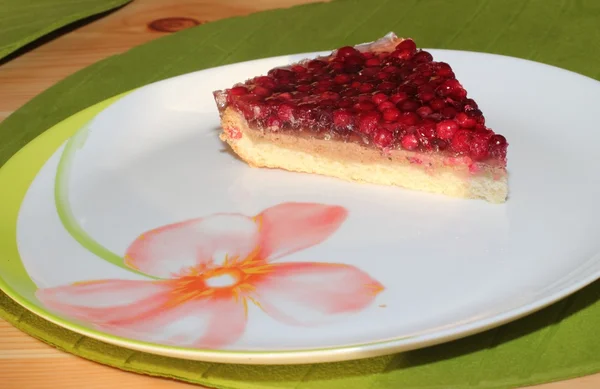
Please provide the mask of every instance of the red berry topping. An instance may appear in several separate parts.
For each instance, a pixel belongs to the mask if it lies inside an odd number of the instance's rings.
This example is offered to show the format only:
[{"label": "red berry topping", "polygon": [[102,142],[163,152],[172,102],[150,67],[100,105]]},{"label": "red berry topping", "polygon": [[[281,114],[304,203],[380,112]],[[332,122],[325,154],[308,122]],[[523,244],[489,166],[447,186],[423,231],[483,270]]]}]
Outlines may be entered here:
[{"label": "red berry topping", "polygon": [[258,96],[265,97],[269,96],[272,94],[272,90],[263,86],[259,85],[257,85],[252,91],[253,94]]},{"label": "red berry topping", "polygon": [[414,55],[413,60],[416,63],[424,63],[431,62],[433,59],[432,55],[428,52],[424,51],[421,51]]},{"label": "red berry topping", "polygon": [[396,47],[396,50],[408,50],[414,52],[418,49],[415,43],[412,39],[405,39],[399,43]]},{"label": "red berry topping", "polygon": [[392,108],[396,108],[396,105],[390,101],[385,101],[381,103],[380,103],[377,108],[378,110],[383,112],[384,110]]},{"label": "red berry topping", "polygon": [[351,77],[347,74],[341,73],[343,74],[337,74],[334,78],[334,82],[337,84],[346,84],[351,82]]},{"label": "red berry topping", "polygon": [[387,121],[395,121],[399,118],[401,113],[398,109],[394,108],[391,108],[383,110],[382,115],[383,115],[383,119]]},{"label": "red berry topping", "polygon": [[441,139],[446,140],[451,139],[459,128],[459,125],[455,121],[451,120],[445,120],[440,122],[436,126],[436,130],[437,136]]},{"label": "red berry topping", "polygon": [[433,113],[433,109],[431,107],[427,106],[422,106],[416,110],[416,113],[420,116],[424,118],[432,114]]},{"label": "red berry topping", "polygon": [[377,93],[373,95],[372,100],[374,103],[379,105],[380,104],[388,100],[388,96],[386,94],[382,93]]},{"label": "red berry topping", "polygon": [[474,128],[477,123],[477,121],[476,120],[465,113],[461,112],[456,115],[456,121],[460,127],[470,129],[470,128]]},{"label": "red berry topping", "polygon": [[307,71],[307,70],[304,66],[300,65],[295,65],[291,67],[291,70],[296,73],[306,73]]},{"label": "red berry topping", "polygon": [[365,66],[368,67],[378,67],[381,63],[380,59],[376,58],[370,58],[365,62]]},{"label": "red berry topping", "polygon": [[382,148],[386,148],[390,146],[393,142],[394,139],[393,134],[391,131],[381,128],[380,128],[375,131],[373,138],[373,142],[379,147]]},{"label": "red berry topping", "polygon": [[285,122],[289,122],[292,120],[293,114],[293,108],[291,105],[287,104],[284,104],[280,105],[277,112],[277,116],[283,121]]},{"label": "red berry topping", "polygon": [[337,50],[337,56],[342,58],[346,58],[354,56],[360,55],[360,52],[353,47],[349,46],[345,46]]},{"label": "red berry topping", "polygon": [[252,126],[268,131],[306,131],[309,136],[358,142],[365,147],[375,147],[387,150],[397,148],[422,152],[440,152],[450,156],[465,155],[476,161],[494,160],[505,163],[508,144],[505,138],[486,128],[483,114],[474,100],[467,97],[467,92],[457,79],[450,65],[435,61],[429,52],[418,50],[413,39],[402,39],[386,47],[378,46],[376,51],[360,51],[350,46],[341,47],[331,55],[269,70],[266,75],[257,76],[227,90],[216,92],[219,111],[229,106],[236,108]]},{"label": "red berry topping", "polygon": [[470,151],[472,139],[472,135],[471,131],[465,130],[459,130],[453,135],[451,145],[454,150],[461,153],[466,153]]},{"label": "red berry topping", "polygon": [[348,110],[344,109],[339,109],[333,112],[333,122],[335,126],[341,128],[345,128],[351,125],[353,121],[353,117],[352,115]]},{"label": "red berry topping", "polygon": [[416,135],[414,134],[407,134],[403,136],[401,140],[401,147],[407,150],[414,150],[419,147],[419,142]]},{"label": "red berry topping", "polygon": [[229,94],[235,96],[240,96],[244,95],[248,93],[248,89],[246,87],[242,86],[236,86],[238,87],[234,87],[229,90]]},{"label": "red berry topping", "polygon": [[371,133],[376,129],[380,119],[380,114],[375,111],[369,111],[365,113],[358,116],[358,128],[360,132],[367,134]]}]

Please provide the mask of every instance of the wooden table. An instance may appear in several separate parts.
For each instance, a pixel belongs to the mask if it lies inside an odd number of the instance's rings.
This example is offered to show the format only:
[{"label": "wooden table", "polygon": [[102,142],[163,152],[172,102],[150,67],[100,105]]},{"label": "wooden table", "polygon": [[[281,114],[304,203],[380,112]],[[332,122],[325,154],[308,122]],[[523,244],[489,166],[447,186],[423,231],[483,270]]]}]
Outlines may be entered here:
[{"label": "wooden table", "polygon": [[[33,97],[63,78],[108,56],[116,54],[191,24],[208,22],[232,16],[244,15],[258,11],[318,1],[318,0],[136,0],[129,5],[93,22],[67,32],[44,44],[16,57],[0,66],[0,122]],[[8,389],[18,388],[31,389],[55,388],[70,389],[91,389],[113,387],[121,389],[135,388],[156,389],[199,388],[193,385],[134,374],[94,363],[57,350],[26,335],[0,319],[0,387]],[[600,389],[600,374],[572,380],[537,386],[536,389]]]}]

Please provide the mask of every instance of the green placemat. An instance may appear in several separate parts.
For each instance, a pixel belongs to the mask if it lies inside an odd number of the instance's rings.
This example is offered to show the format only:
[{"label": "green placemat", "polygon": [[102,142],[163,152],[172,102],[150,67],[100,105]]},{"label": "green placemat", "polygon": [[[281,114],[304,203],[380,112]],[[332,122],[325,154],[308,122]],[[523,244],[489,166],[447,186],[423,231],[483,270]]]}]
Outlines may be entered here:
[{"label": "green placemat", "polygon": [[76,21],[116,8],[127,3],[132,0],[0,0],[0,59],[42,36]]},{"label": "green placemat", "polygon": [[[0,165],[42,131],[80,110],[114,95],[157,80],[208,67],[261,57],[333,48],[340,45],[372,40],[390,31],[415,38],[421,46],[492,52],[536,60],[570,69],[598,79],[600,75],[600,3],[594,0],[486,0],[339,0],[328,4],[317,4],[229,19],[196,27],[140,46],[122,55],[107,59],[79,72],[41,94],[0,124]],[[491,331],[461,340],[421,350],[365,360],[340,363],[293,366],[238,366],[187,361],[154,356],[104,344],[59,328],[25,311],[5,296],[0,294],[0,314],[26,332],[69,352],[106,364],[132,371],[175,378],[221,388],[369,389],[373,388],[412,389],[509,388],[568,378],[600,371],[600,338],[597,331],[600,320],[600,281],[538,313]]]}]

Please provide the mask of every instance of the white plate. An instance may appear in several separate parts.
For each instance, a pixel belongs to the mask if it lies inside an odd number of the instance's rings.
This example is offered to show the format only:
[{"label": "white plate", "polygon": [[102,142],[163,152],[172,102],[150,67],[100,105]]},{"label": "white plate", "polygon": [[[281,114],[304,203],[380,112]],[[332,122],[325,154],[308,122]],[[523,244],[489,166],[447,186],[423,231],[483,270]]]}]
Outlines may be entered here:
[{"label": "white plate", "polygon": [[[110,343],[169,356],[232,363],[307,363],[361,358],[422,347],[479,332],[533,312],[595,281],[600,275],[598,146],[600,142],[596,110],[600,95],[599,82],[564,70],[515,58],[468,52],[430,50],[436,59],[452,63],[455,73],[486,115],[488,124],[509,139],[509,201],[500,206],[480,201],[455,199],[396,188],[354,184],[330,178],[248,167],[229,153],[218,137],[219,120],[211,92],[307,55],[278,57],[205,70],[148,85],[123,97],[97,115],[47,161],[28,190],[18,215],[17,239],[20,258],[38,291],[30,290],[4,274],[3,288],[29,309],[65,327]],[[244,267],[245,281],[231,288],[240,270],[208,270],[198,267],[199,258],[214,257],[215,264],[233,263],[235,256],[255,258]],[[152,229],[186,221],[181,227],[146,233]],[[77,120],[57,126],[73,126]]]}]

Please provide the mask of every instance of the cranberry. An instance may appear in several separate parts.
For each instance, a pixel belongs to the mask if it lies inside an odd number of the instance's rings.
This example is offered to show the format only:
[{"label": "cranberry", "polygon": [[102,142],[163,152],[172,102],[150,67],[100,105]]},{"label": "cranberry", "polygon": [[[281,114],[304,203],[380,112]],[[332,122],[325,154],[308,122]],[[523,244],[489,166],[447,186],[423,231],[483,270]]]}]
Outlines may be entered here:
[{"label": "cranberry", "polygon": [[364,77],[365,81],[369,81],[372,78],[380,71],[378,68],[370,67],[366,67],[368,68],[364,68],[360,73],[359,77]]},{"label": "cranberry", "polygon": [[381,148],[385,148],[389,147],[392,143],[394,139],[393,134],[392,132],[383,128],[378,128],[375,132],[373,136],[373,143]]},{"label": "cranberry", "polygon": [[399,103],[408,99],[408,94],[404,92],[399,92],[390,96],[390,101],[394,103],[395,104]]},{"label": "cranberry", "polygon": [[399,68],[395,66],[391,65],[387,65],[389,66],[385,66],[382,70],[383,72],[391,74],[394,74],[399,72]]},{"label": "cranberry", "polygon": [[344,64],[341,62],[334,62],[330,64],[330,68],[335,72],[341,72],[344,68]]},{"label": "cranberry", "polygon": [[422,77],[430,78],[434,75],[436,68],[436,66],[432,63],[419,63],[414,69],[414,73]]},{"label": "cranberry", "polygon": [[414,55],[413,60],[416,63],[422,63],[431,62],[433,59],[432,55],[428,52],[424,51],[420,51]]},{"label": "cranberry", "polygon": [[464,108],[465,112],[468,112],[469,110],[478,109],[478,105],[477,104],[474,100],[470,99],[466,99],[464,102]]},{"label": "cranberry", "polygon": [[240,96],[245,95],[248,93],[248,89],[246,87],[242,86],[237,86],[235,87],[234,87],[229,90],[229,94],[235,96]]},{"label": "cranberry", "polygon": [[436,126],[436,130],[437,136],[441,139],[451,139],[459,128],[459,125],[455,121],[451,120],[446,120],[439,122]]},{"label": "cranberry", "polygon": [[271,95],[272,94],[272,90],[263,86],[259,85],[257,85],[252,91],[253,94],[259,96],[263,97],[267,97]]},{"label": "cranberry", "polygon": [[359,92],[364,93],[366,93],[372,91],[374,88],[373,84],[369,83],[362,83],[358,88]]},{"label": "cranberry", "polygon": [[492,136],[489,140],[489,151],[492,156],[495,157],[504,159],[506,156],[506,150],[508,145],[505,137],[501,135],[497,134]]},{"label": "cranberry", "polygon": [[421,101],[426,102],[433,100],[435,98],[435,94],[432,87],[429,85],[423,85],[418,88],[418,97]]},{"label": "cranberry", "polygon": [[445,101],[442,99],[434,99],[429,102],[429,106],[435,111],[441,111],[446,105]]},{"label": "cranberry", "polygon": [[410,50],[403,49],[401,50],[396,50],[390,54],[391,59],[392,58],[396,58],[403,61],[407,61],[408,60],[413,56],[414,52]]},{"label": "cranberry", "polygon": [[323,68],[328,65],[327,64],[327,63],[321,60],[315,59],[308,62],[307,67],[310,69],[318,69]]},{"label": "cranberry", "polygon": [[281,128],[282,124],[281,120],[278,117],[274,116],[270,116],[267,120],[267,126],[272,130],[276,130],[280,128]]},{"label": "cranberry", "polygon": [[322,87],[329,88],[334,85],[334,83],[331,79],[327,78],[321,78],[317,83],[318,86]]},{"label": "cranberry", "polygon": [[451,119],[455,117],[457,113],[456,109],[452,107],[444,107],[440,112],[443,118],[447,119]]},{"label": "cranberry", "polygon": [[378,112],[374,111],[369,111],[358,115],[358,127],[359,131],[366,134],[370,134],[374,131],[378,124],[380,116]]},{"label": "cranberry", "polygon": [[391,108],[383,110],[382,114],[384,120],[392,122],[397,120],[400,116],[400,112],[398,109],[394,108]]},{"label": "cranberry", "polygon": [[418,140],[416,135],[411,133],[412,134],[407,134],[402,137],[401,141],[401,145],[404,149],[409,150],[413,150],[417,148],[419,144]]},{"label": "cranberry", "polygon": [[476,124],[476,120],[470,117],[465,113],[461,112],[456,115],[456,121],[460,127],[470,129],[470,128],[474,128]]},{"label": "cranberry", "polygon": [[400,117],[399,119],[399,123],[405,126],[413,126],[419,121],[419,117],[416,113],[412,112],[403,112]]},{"label": "cranberry", "polygon": [[375,75],[375,77],[376,79],[381,80],[386,80],[392,77],[392,74],[381,71]]},{"label": "cranberry", "polygon": [[313,87],[310,85],[306,85],[302,84],[304,85],[298,85],[296,89],[297,89],[297,91],[305,93],[308,92],[312,91]]},{"label": "cranberry", "polygon": [[436,91],[441,96],[449,96],[455,93],[456,90],[462,89],[462,85],[455,79],[449,79],[439,86]]},{"label": "cranberry", "polygon": [[473,135],[470,147],[470,155],[473,160],[480,161],[486,159],[488,156],[488,152],[489,148],[488,143],[488,137],[484,134],[477,134]]},{"label": "cranberry", "polygon": [[418,134],[420,138],[425,138],[429,140],[433,139],[436,135],[436,127],[435,123],[431,122],[426,122],[421,125],[417,130],[417,134]]},{"label": "cranberry", "polygon": [[348,110],[344,109],[339,109],[333,112],[333,122],[336,127],[342,128],[346,128],[352,125],[352,115]]},{"label": "cranberry", "polygon": [[306,73],[307,71],[307,70],[304,66],[300,65],[295,65],[291,67],[291,70],[296,73]]},{"label": "cranberry", "polygon": [[292,100],[293,98],[291,94],[292,93],[286,92],[278,94],[278,98],[279,98],[283,100]]},{"label": "cranberry", "polygon": [[385,82],[381,82],[377,87],[377,90],[382,91],[389,91],[395,88],[397,86],[393,83],[388,81],[383,81]]},{"label": "cranberry", "polygon": [[359,111],[368,111],[373,110],[376,108],[375,104],[369,101],[363,101],[356,103],[354,106],[355,109]]},{"label": "cranberry", "polygon": [[415,43],[412,39],[404,39],[396,46],[396,50],[408,50],[414,52],[418,49]]},{"label": "cranberry", "polygon": [[416,110],[416,113],[420,116],[424,118],[432,114],[433,113],[433,109],[428,106],[422,106]]},{"label": "cranberry", "polygon": [[277,111],[277,115],[281,120],[285,122],[289,122],[292,121],[294,108],[291,105],[287,104],[283,104],[281,105],[280,105]]},{"label": "cranberry", "polygon": [[356,89],[352,88],[346,88],[348,89],[344,89],[340,94],[341,96],[350,97],[358,95],[359,93]]},{"label": "cranberry", "polygon": [[334,77],[334,82],[341,85],[342,84],[346,84],[350,82],[351,81],[351,77],[347,74],[342,74],[339,74]]},{"label": "cranberry", "polygon": [[330,91],[326,91],[321,94],[321,99],[324,100],[338,100],[340,97],[338,93]]},{"label": "cranberry", "polygon": [[390,101],[385,101],[381,103],[380,103],[377,108],[380,111],[382,111],[393,108],[395,109],[396,107],[396,105]]},{"label": "cranberry", "polygon": [[381,61],[377,58],[371,58],[366,61],[365,62],[365,66],[368,67],[377,67],[380,65]]},{"label": "cranberry", "polygon": [[449,64],[443,62],[439,62],[437,68],[436,75],[443,78],[453,78],[454,74]]},{"label": "cranberry", "polygon": [[276,84],[275,80],[272,77],[268,76],[259,76],[254,79],[255,84],[271,89],[275,88]]},{"label": "cranberry", "polygon": [[377,93],[372,96],[372,100],[375,104],[379,104],[387,100],[388,100],[388,96],[386,94],[382,93]]},{"label": "cranberry", "polygon": [[465,153],[470,151],[472,139],[472,135],[471,131],[467,130],[457,130],[452,139],[451,145],[454,150],[458,152]]},{"label": "cranberry", "polygon": [[293,72],[289,70],[280,68],[276,68],[269,71],[268,74],[269,75],[277,79],[284,78],[290,78],[294,76]]},{"label": "cranberry", "polygon": [[408,112],[416,111],[416,109],[420,106],[419,103],[414,100],[406,100],[398,104],[398,107],[403,111],[410,111]]},{"label": "cranberry", "polygon": [[359,51],[353,47],[349,46],[345,46],[343,47],[338,49],[337,52],[337,56],[341,58],[345,58],[360,55]]},{"label": "cranberry", "polygon": [[485,124],[485,118],[483,117],[483,113],[478,109],[472,109],[467,111],[466,110],[466,115],[474,120],[475,120],[476,124],[480,124],[481,125]]}]

